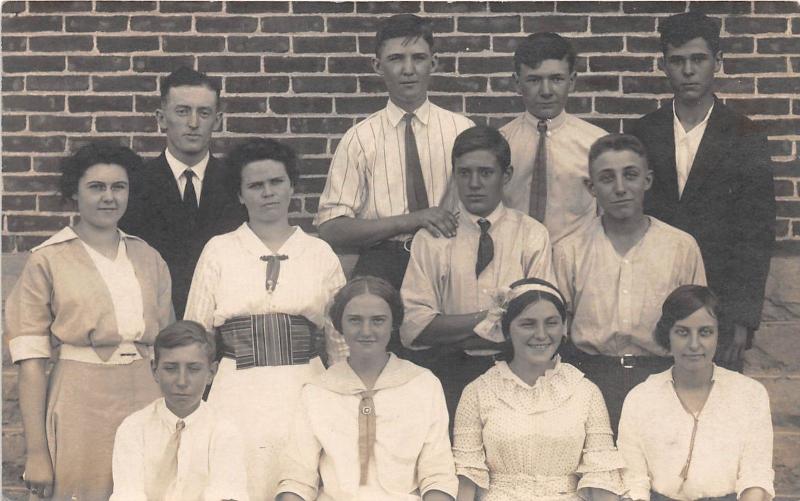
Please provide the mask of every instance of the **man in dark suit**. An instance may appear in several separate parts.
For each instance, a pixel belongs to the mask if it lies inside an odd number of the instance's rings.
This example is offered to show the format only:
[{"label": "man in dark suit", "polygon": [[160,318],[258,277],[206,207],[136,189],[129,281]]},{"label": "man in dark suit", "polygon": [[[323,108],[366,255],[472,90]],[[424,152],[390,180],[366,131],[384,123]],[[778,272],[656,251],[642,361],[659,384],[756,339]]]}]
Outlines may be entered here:
[{"label": "man in dark suit", "polygon": [[646,145],[650,165],[654,173],[654,182],[645,199],[645,212],[691,234],[699,244],[705,265],[709,285],[722,301],[717,363],[741,372],[743,351],[751,346],[753,334],[759,325],[774,236],[775,205],[774,190],[766,137],[752,121],[728,108],[713,93],[714,75],[722,66],[722,53],[719,49],[719,22],[702,14],[691,12],[672,16],[659,24],[663,57],[659,62],[674,91],[674,100],[637,121],[632,132]]},{"label": "man in dark suit", "polygon": [[142,170],[133,176],[128,210],[119,225],[123,230],[144,239],[160,253],[168,265],[172,278],[172,296],[177,318],[182,318],[195,265],[206,242],[213,236],[236,229],[245,219],[244,212],[225,185],[227,181],[222,163],[209,154],[209,145],[212,133],[220,125],[222,118],[219,99],[220,87],[205,75],[189,68],[181,67],[161,81],[161,107],[155,112],[160,128],[166,131],[167,147],[161,155],[146,164]]}]

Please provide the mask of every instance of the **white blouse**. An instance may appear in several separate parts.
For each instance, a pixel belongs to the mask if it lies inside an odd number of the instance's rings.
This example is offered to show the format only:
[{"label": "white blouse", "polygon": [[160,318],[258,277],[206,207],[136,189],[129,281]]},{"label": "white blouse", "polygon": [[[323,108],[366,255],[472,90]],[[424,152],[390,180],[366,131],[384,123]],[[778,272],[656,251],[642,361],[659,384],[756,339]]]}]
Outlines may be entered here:
[{"label": "white blouse", "polygon": [[581,500],[577,491],[587,488],[601,488],[619,495],[624,491],[619,469],[623,466],[622,459],[614,447],[607,410],[601,392],[576,368],[559,360],[554,368],[548,371],[531,387],[516,376],[505,362],[500,362],[464,389],[456,414],[453,447],[457,474],[472,480],[479,488],[479,499],[485,501],[525,501],[533,499],[562,500]]},{"label": "white blouse", "polygon": [[[220,326],[227,320],[239,316],[274,313],[304,316],[319,328],[325,325],[327,307],[336,291],[345,283],[345,278],[338,258],[329,245],[320,239],[307,235],[299,226],[275,254],[253,232],[245,222],[235,231],[214,237],[207,243],[196,266],[189,294],[184,319],[197,321],[209,329]],[[285,255],[289,258],[280,261],[280,271],[275,289],[269,292],[266,287],[267,263],[260,257],[273,254]],[[348,352],[344,340],[330,328],[326,328],[326,340],[336,346],[328,351]]]},{"label": "white blouse", "polygon": [[739,496],[748,487],[760,487],[774,497],[772,458],[773,450],[773,435],[768,394],[760,383],[739,373],[715,366],[713,372],[713,385],[703,409],[700,413],[688,475],[685,482],[679,477],[689,455],[694,419],[683,407],[675,391],[671,369],[650,377],[631,391],[624,402],[619,429],[618,446],[628,464],[623,475],[631,499],[649,501],[651,489],[676,500],[686,500],[727,495],[734,492]]}]

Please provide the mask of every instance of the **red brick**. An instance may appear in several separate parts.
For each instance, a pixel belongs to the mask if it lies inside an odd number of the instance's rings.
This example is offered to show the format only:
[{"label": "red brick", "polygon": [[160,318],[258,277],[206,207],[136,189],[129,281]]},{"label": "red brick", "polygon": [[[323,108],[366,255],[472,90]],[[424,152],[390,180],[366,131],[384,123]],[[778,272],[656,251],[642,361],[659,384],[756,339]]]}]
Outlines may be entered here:
[{"label": "red brick", "polygon": [[348,13],[354,11],[354,2],[341,2],[319,1],[296,1],[292,3],[292,9],[293,13],[300,14],[333,13]]},{"label": "red brick", "polygon": [[274,113],[282,115],[288,115],[308,113],[332,113],[332,99],[321,97],[280,97],[276,96],[269,98],[269,104],[270,110]]},{"label": "red brick", "polygon": [[570,96],[567,101],[565,109],[568,113],[575,114],[586,114],[591,113],[592,109],[592,98],[587,96]]},{"label": "red brick", "polygon": [[160,96],[144,95],[135,95],[134,98],[134,111],[141,113],[153,113],[156,109],[160,108]]},{"label": "red brick", "polygon": [[457,58],[454,56],[439,56],[438,59],[437,69],[437,73],[456,73],[456,64]]},{"label": "red brick", "polygon": [[117,52],[125,53],[145,51],[155,51],[160,49],[160,39],[156,36],[127,36],[119,37],[97,36],[97,49],[102,53]]},{"label": "red brick", "polygon": [[430,101],[438,106],[455,113],[464,114],[464,106],[462,97],[455,95],[431,95],[429,97]]},{"label": "red brick", "polygon": [[794,187],[794,183],[790,180],[781,179],[783,180],[774,180],[775,196],[778,197],[793,197],[795,194]]},{"label": "red brick", "polygon": [[635,77],[622,77],[622,88],[624,94],[665,94],[672,93],[672,90],[667,79],[661,76],[637,76]]},{"label": "red brick", "polygon": [[774,78],[764,78],[758,78],[758,87],[759,93],[770,94],[800,94],[800,77]]},{"label": "red brick", "polygon": [[755,82],[753,77],[743,77],[723,78],[717,77],[715,80],[715,88],[717,92],[737,94],[751,94],[755,92]]},{"label": "red brick", "polygon": [[321,72],[325,70],[325,59],[322,57],[292,57],[266,56],[264,59],[264,71],[268,73],[306,73]]},{"label": "red brick", "polygon": [[73,212],[77,210],[76,203],[72,200],[65,198],[59,194],[54,195],[41,195],[37,196],[38,210],[44,212]]},{"label": "red brick", "polygon": [[245,1],[226,1],[226,12],[231,13],[288,13],[290,3],[287,1],[262,1],[249,0]]},{"label": "red brick", "polygon": [[94,47],[94,40],[92,36],[75,36],[67,35],[65,36],[38,36],[30,38],[30,49],[34,52],[78,52],[91,51]]},{"label": "red brick", "polygon": [[583,13],[615,12],[619,12],[620,8],[620,2],[594,1],[562,1],[564,0],[556,2],[556,11],[560,12]]},{"label": "red brick", "polygon": [[2,87],[1,87],[3,92],[18,92],[23,90],[25,82],[25,77],[21,76],[8,76],[4,75],[0,80]]},{"label": "red brick", "polygon": [[800,115],[800,100],[794,100],[793,102],[792,109],[792,113],[795,115]]},{"label": "red brick", "polygon": [[782,57],[761,57],[743,58],[725,58],[723,62],[723,66],[725,74],[758,73],[781,73],[786,72],[787,66],[786,59]]},{"label": "red brick", "polygon": [[635,14],[640,13],[677,13],[684,12],[686,8],[686,2],[672,1],[622,1],[623,12]]},{"label": "red brick", "polygon": [[502,77],[492,77],[489,79],[490,83],[490,91],[493,92],[505,93],[509,92],[514,93],[518,93],[518,88],[513,77],[511,76],[504,76]]},{"label": "red brick", "polygon": [[128,16],[68,16],[65,20],[66,31],[71,32],[119,32],[126,31],[128,24]]},{"label": "red brick", "polygon": [[353,124],[352,118],[334,117],[290,117],[290,131],[293,133],[312,133],[335,134],[342,134],[348,130]]},{"label": "red brick", "polygon": [[2,195],[2,204],[4,211],[31,211],[36,210],[36,195]]},{"label": "red brick", "polygon": [[128,75],[124,76],[109,76],[105,77],[93,76],[93,90],[96,92],[134,92],[138,91],[145,92],[155,91],[157,88],[156,76],[151,76]]},{"label": "red brick", "polygon": [[68,70],[76,72],[106,72],[125,71],[130,68],[130,60],[128,57],[114,56],[68,56]]},{"label": "red brick", "polygon": [[520,31],[521,21],[520,16],[482,16],[480,17],[459,17],[457,23],[458,31],[469,33],[515,33]]},{"label": "red brick", "polygon": [[599,17],[595,16],[591,18],[591,31],[596,34],[605,33],[651,32],[655,30],[655,20],[651,17],[629,16],[609,16]]},{"label": "red brick", "polygon": [[628,52],[641,53],[656,53],[661,54],[661,49],[659,37],[647,37],[629,36],[625,38]]},{"label": "red brick", "polygon": [[90,136],[74,136],[68,137],[67,141],[68,151],[74,151],[94,142],[100,142],[110,144],[118,144],[122,146],[130,146],[130,140],[129,136],[115,135],[104,135],[94,134]]},{"label": "red brick", "polygon": [[300,211],[302,206],[302,203],[300,198],[291,198],[288,210],[289,213],[295,213]]},{"label": "red brick", "polygon": [[368,75],[366,76],[359,76],[358,79],[359,85],[359,89],[360,93],[382,93],[386,92],[385,84],[380,76],[374,75]]},{"label": "red brick", "polygon": [[314,177],[302,176],[299,181],[295,189],[295,193],[300,194],[307,194],[320,193],[323,189],[326,181],[326,177]]},{"label": "red brick", "polygon": [[328,72],[332,74],[337,74],[341,73],[350,74],[358,74],[373,73],[372,58],[368,57],[330,57],[328,60]]},{"label": "red brick", "polygon": [[800,34],[800,17],[796,17],[792,19],[791,23],[792,29],[792,33],[796,34]]},{"label": "red brick", "polygon": [[295,93],[329,93],[334,92],[351,93],[356,91],[356,79],[352,77],[326,77],[306,76],[298,77],[292,77],[292,87]]},{"label": "red brick", "polygon": [[248,133],[252,134],[257,133],[265,133],[270,134],[285,133],[287,128],[287,119],[275,117],[226,117],[226,130],[229,132]]},{"label": "red brick", "polygon": [[256,31],[258,27],[258,19],[248,16],[209,17],[202,17],[198,16],[195,20],[195,27],[198,32],[217,33],[251,33]]},{"label": "red brick", "polygon": [[24,33],[35,32],[62,31],[63,25],[63,18],[59,16],[3,16],[0,30],[4,33]]},{"label": "red brick", "polygon": [[356,97],[335,97],[336,114],[346,114],[367,115],[377,111],[385,107],[387,103],[387,98],[383,96],[375,97],[358,96]]},{"label": "red brick", "polygon": [[151,1],[138,0],[134,1],[111,0],[97,0],[95,4],[97,12],[144,12],[156,10],[157,1]]},{"label": "red brick", "polygon": [[767,38],[758,40],[758,52],[765,54],[779,54],[783,53],[800,54],[800,37],[794,37],[792,38]]},{"label": "red brick", "polygon": [[452,52],[461,53],[459,52],[474,53],[480,52],[491,49],[491,40],[489,36],[449,36],[445,37],[441,37],[436,40],[436,51],[446,53]]},{"label": "red brick", "polygon": [[152,32],[186,32],[191,29],[192,19],[190,16],[169,16],[165,17],[159,16],[137,16],[131,18],[130,25],[131,31]]},{"label": "red brick", "polygon": [[786,31],[787,24],[787,20],[783,18],[747,17],[729,17],[725,19],[725,28],[728,33],[735,34],[749,34],[772,33],[782,33]]},{"label": "red brick", "polygon": [[163,36],[163,50],[166,52],[188,52],[192,53],[219,52],[223,51],[225,47],[225,38],[220,36]]},{"label": "red brick", "polygon": [[595,100],[595,108],[597,112],[605,114],[635,114],[642,115],[651,112],[658,108],[658,102],[654,99],[635,98],[625,97],[597,97]]},{"label": "red brick", "polygon": [[25,12],[26,8],[26,2],[23,0],[10,0],[2,3],[1,8],[3,14],[17,14]]},{"label": "red brick", "polygon": [[21,56],[9,56],[2,57],[3,73],[19,73],[42,72],[54,72],[63,71],[65,67],[65,56],[33,56],[29,55]]},{"label": "red brick", "polygon": [[481,12],[487,12],[487,2],[477,1],[454,1],[450,2],[432,1],[424,1],[424,11],[428,13],[458,13]]},{"label": "red brick", "polygon": [[222,2],[216,1],[173,1],[161,0],[160,5],[160,11],[164,13],[176,13],[199,12],[221,12]]},{"label": "red brick", "polygon": [[[49,192],[57,191],[61,175],[11,175],[3,174],[4,192],[9,193],[26,193]],[[30,138],[33,139],[44,139],[42,138]],[[63,141],[63,136],[60,137]]]},{"label": "red brick", "polygon": [[555,15],[553,16],[533,16],[525,17],[523,21],[523,31],[527,33],[532,33],[546,31],[551,31],[560,33],[581,32],[587,31],[588,27],[588,16],[577,16]]},{"label": "red brick", "polygon": [[254,76],[256,77],[225,77],[225,91],[228,93],[280,93],[288,91],[289,87],[289,77],[284,77]]},{"label": "red brick", "polygon": [[800,6],[794,1],[769,1],[761,0],[753,3],[755,4],[755,13],[775,14],[788,13],[800,13]]},{"label": "red brick", "polygon": [[158,132],[158,127],[155,117],[141,116],[100,116],[95,119],[97,132]]},{"label": "red brick", "polygon": [[513,71],[513,57],[462,57],[458,58],[458,71],[462,74],[475,74],[498,73],[508,73]]},{"label": "red brick", "polygon": [[797,135],[797,133],[800,129],[800,118],[793,118],[789,119],[782,119],[756,120],[765,130],[768,136],[772,136]]},{"label": "red brick", "polygon": [[800,159],[794,159],[793,161],[781,162],[773,162],[773,175],[779,177],[800,177]]},{"label": "red brick", "polygon": [[610,56],[592,56],[589,60],[589,67],[592,72],[650,72],[654,71],[654,59],[650,57],[611,56]]},{"label": "red brick", "polygon": [[290,146],[296,151],[303,152],[304,155],[321,154],[326,152],[327,139],[316,137],[286,137],[281,141]]},{"label": "red brick", "polygon": [[69,217],[61,216],[27,215],[12,215],[7,216],[6,224],[9,231],[16,232],[49,231],[57,231],[70,224]]},{"label": "red brick", "polygon": [[455,93],[467,92],[471,93],[480,92],[486,92],[487,86],[487,77],[447,76],[435,75],[432,77],[430,89],[434,92]]},{"label": "red brick", "polygon": [[103,96],[88,95],[84,96],[68,96],[69,111],[73,113],[107,111],[132,111],[132,104],[133,100],[131,96]]},{"label": "red brick", "polygon": [[140,154],[148,153],[159,154],[163,151],[166,146],[166,140],[164,136],[146,136],[142,137],[134,137],[131,142],[131,148],[135,151]]},{"label": "red brick", "polygon": [[28,37],[21,37],[3,36],[0,40],[0,46],[4,53],[13,52],[19,52],[26,51],[28,46]]},{"label": "red brick", "polygon": [[57,1],[47,0],[45,1],[35,1],[29,2],[29,11],[33,13],[52,13],[75,12],[82,12],[91,11],[92,7],[92,1]]},{"label": "red brick", "polygon": [[800,202],[794,201],[781,200],[776,202],[777,208],[777,216],[782,217],[791,217],[796,218],[800,217]]},{"label": "red brick", "polygon": [[195,57],[186,55],[188,56],[137,56],[133,57],[133,70],[137,72],[169,73],[181,66],[193,67]]},{"label": "red brick", "polygon": [[553,12],[555,8],[555,2],[551,1],[504,1],[500,2],[489,2],[489,8],[490,12],[513,12],[511,13]]},{"label": "red brick", "polygon": [[356,3],[356,12],[360,13],[375,14],[386,14],[409,13],[415,14],[420,11],[421,3],[417,1],[396,1],[392,2],[382,1],[360,1]]},{"label": "red brick", "polygon": [[330,163],[330,158],[313,158],[305,157],[302,161],[302,170],[304,174],[319,175],[327,175]]},{"label": "red brick", "polygon": [[[325,22],[323,17],[319,16],[303,16],[293,15],[291,16],[268,16],[261,19],[261,31],[267,33],[285,33],[308,32],[320,32],[325,30]],[[332,24],[340,18],[335,17],[328,20],[329,24],[328,30],[332,32],[340,31],[332,28]]]},{"label": "red brick", "polygon": [[319,197],[307,197],[303,199],[304,201],[304,210],[309,213],[315,214],[317,212],[319,204]]},{"label": "red brick", "polygon": [[33,170],[40,173],[61,173],[61,168],[62,158],[57,156],[46,156],[42,157],[33,157]]},{"label": "red brick", "polygon": [[738,112],[747,115],[784,115],[789,114],[790,104],[790,99],[764,98],[751,98],[747,99],[726,99],[725,103]]},{"label": "red brick", "polygon": [[1,159],[2,163],[2,170],[4,173],[19,172],[26,172],[30,170],[31,161],[29,157],[23,156],[9,156],[4,154]]},{"label": "red brick", "polygon": [[0,120],[0,129],[6,132],[19,132],[25,130],[27,122],[25,115],[13,115],[3,114]]},{"label": "red brick", "polygon": [[775,221],[775,236],[778,238],[788,236],[789,231],[790,227],[789,220],[785,219],[779,219]]},{"label": "red brick", "polygon": [[289,51],[289,37],[265,36],[232,36],[228,38],[227,44],[229,52],[254,52],[261,53],[265,52],[270,53],[285,53]]},{"label": "red brick", "polygon": [[518,113],[525,110],[524,106],[521,100],[518,96],[471,96],[466,98],[466,113]]},{"label": "red brick", "polygon": [[16,247],[17,251],[21,252],[30,250],[35,247],[44,242],[48,237],[44,236],[26,235],[17,235],[15,239],[16,243]]},{"label": "red brick", "polygon": [[313,36],[309,37],[295,36],[293,39],[293,49],[295,53],[320,53],[325,54],[339,52],[354,52],[356,49],[356,38],[351,36]]},{"label": "red brick", "polygon": [[619,77],[615,75],[596,75],[582,74],[577,77],[575,88],[575,92],[592,92],[615,91],[619,91]]},{"label": "red brick", "polygon": [[689,7],[689,11],[696,11],[711,14],[747,14],[751,13],[751,5],[749,1],[691,1]]},{"label": "red brick", "polygon": [[616,36],[601,36],[597,37],[578,37],[570,38],[578,53],[584,54],[587,53],[610,53],[621,52],[623,49],[623,38]]},{"label": "red brick", "polygon": [[258,56],[200,56],[198,59],[198,70],[202,72],[227,73],[258,73],[261,69],[261,58]]},{"label": "red brick", "polygon": [[769,153],[771,157],[780,156],[787,156],[791,155],[792,151],[792,141],[774,139],[770,139],[768,142]]},{"label": "red brick", "polygon": [[792,222],[792,235],[795,236],[800,236],[800,221],[796,221]]},{"label": "red brick", "polygon": [[752,38],[746,37],[725,37],[720,39],[720,48],[725,54],[742,53],[752,53],[754,50],[754,42]]},{"label": "red brick", "polygon": [[52,132],[56,131],[65,132],[90,132],[92,127],[92,116],[59,116],[37,115],[31,115],[30,122],[31,131],[38,132]]},{"label": "red brick", "polygon": [[63,111],[64,107],[65,99],[63,95],[7,95],[2,97],[2,101],[4,112],[27,111],[41,112],[50,111]]},{"label": "red brick", "polygon": [[267,109],[267,99],[264,97],[251,97],[227,96],[223,98],[223,108],[224,112],[229,114],[242,113],[266,113]]},{"label": "red brick", "polygon": [[792,71],[796,73],[800,73],[800,57],[794,57],[790,58],[791,61]]}]

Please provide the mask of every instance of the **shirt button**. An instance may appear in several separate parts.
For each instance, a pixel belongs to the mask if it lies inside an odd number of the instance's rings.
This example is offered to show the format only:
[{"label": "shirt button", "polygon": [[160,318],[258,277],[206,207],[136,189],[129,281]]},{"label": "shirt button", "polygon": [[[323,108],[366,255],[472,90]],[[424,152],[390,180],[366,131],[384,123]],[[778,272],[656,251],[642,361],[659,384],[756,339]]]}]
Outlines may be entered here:
[{"label": "shirt button", "polygon": [[625,294],[628,294],[628,290],[623,290],[624,295]]}]

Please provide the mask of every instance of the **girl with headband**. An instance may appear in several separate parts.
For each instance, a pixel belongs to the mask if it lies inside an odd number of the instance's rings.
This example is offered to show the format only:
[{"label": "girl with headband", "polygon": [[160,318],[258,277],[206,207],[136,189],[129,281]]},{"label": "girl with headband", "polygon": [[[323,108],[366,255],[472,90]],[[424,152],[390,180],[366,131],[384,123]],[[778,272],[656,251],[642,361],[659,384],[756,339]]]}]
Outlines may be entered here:
[{"label": "girl with headband", "polygon": [[576,368],[561,361],[557,351],[566,338],[566,311],[564,297],[551,283],[537,279],[526,279],[515,282],[510,288],[495,294],[496,307],[480,330],[488,334],[499,327],[506,344],[503,359],[464,389],[455,418],[454,453],[459,483],[458,501],[516,501],[529,500],[568,501],[586,499],[616,499],[625,492],[619,470],[625,465],[614,446],[607,410],[599,389]]}]

